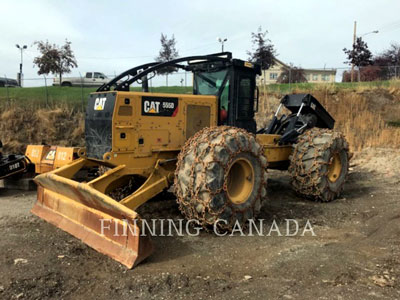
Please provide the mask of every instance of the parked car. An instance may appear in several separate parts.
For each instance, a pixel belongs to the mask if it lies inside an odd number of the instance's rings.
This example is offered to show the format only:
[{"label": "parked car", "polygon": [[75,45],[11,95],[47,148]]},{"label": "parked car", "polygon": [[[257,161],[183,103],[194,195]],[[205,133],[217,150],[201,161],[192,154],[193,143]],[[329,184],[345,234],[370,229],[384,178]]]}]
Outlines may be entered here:
[{"label": "parked car", "polygon": [[107,76],[100,72],[87,72],[84,77],[62,77],[62,81],[60,85],[60,81],[59,77],[55,77],[53,80],[53,86],[88,86],[86,87],[100,86],[110,81],[110,80]]},{"label": "parked car", "polygon": [[17,87],[19,86],[17,80],[13,79],[0,77],[0,87]]}]

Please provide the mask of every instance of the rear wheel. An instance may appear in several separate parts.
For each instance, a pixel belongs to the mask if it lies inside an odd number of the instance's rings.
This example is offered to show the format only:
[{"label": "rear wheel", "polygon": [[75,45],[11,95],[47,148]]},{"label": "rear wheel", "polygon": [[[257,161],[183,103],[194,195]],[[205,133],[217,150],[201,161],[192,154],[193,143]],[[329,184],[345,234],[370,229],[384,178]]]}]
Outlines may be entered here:
[{"label": "rear wheel", "polygon": [[203,129],[190,139],[186,143],[178,158],[174,187],[180,210],[187,219],[197,219],[202,226],[207,228],[217,222],[217,228],[230,231],[237,220],[241,226],[245,226],[247,220],[255,217],[259,212],[262,200],[266,195],[266,187],[267,175],[265,171],[267,163],[262,152],[262,148],[257,142],[253,135],[242,129],[224,126]]},{"label": "rear wheel", "polygon": [[72,86],[71,82],[62,82],[61,86],[70,87]]},{"label": "rear wheel", "polygon": [[338,197],[342,191],[348,173],[349,161],[349,147],[347,142],[341,133],[326,129],[314,128],[307,131],[299,137],[297,144],[294,145],[294,149],[290,159],[290,163],[289,172],[292,178],[291,182],[294,190],[303,196],[314,200],[328,202]]}]

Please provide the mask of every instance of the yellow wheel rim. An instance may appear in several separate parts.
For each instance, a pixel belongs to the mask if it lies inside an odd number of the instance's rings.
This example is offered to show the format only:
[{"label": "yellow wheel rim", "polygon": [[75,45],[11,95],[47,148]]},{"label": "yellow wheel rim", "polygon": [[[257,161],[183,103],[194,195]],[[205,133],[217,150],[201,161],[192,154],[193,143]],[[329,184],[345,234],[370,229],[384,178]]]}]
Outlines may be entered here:
[{"label": "yellow wheel rim", "polygon": [[254,184],[254,170],[250,162],[247,159],[241,158],[234,161],[231,166],[228,173],[227,184],[227,190],[228,196],[231,202],[235,204],[240,204],[246,202],[248,198],[253,190]]},{"label": "yellow wheel rim", "polygon": [[342,164],[339,153],[333,153],[335,154],[331,157],[330,162],[328,166],[328,178],[330,182],[336,182],[340,176],[342,168]]}]

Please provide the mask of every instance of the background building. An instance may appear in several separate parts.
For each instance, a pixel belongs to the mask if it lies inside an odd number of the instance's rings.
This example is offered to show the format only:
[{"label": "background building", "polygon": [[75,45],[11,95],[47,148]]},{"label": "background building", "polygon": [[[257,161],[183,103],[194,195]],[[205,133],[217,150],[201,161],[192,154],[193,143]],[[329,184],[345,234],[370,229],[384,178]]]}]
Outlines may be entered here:
[{"label": "background building", "polygon": [[[336,74],[336,69],[304,69],[303,67],[304,72],[307,82],[314,83],[322,83],[335,82]],[[265,79],[266,84],[276,83],[279,76],[282,72],[282,69],[289,69],[290,66],[275,58],[275,64],[270,68],[264,72],[264,70],[262,74],[259,78],[260,81]],[[265,73],[265,78],[263,77]]]}]

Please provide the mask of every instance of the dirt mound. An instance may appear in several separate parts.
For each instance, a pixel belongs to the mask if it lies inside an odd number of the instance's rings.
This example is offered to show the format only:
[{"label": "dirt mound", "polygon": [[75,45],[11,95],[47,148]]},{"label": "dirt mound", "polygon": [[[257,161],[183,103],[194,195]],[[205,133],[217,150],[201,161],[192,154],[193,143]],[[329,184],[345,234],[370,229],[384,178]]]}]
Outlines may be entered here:
[{"label": "dirt mound", "polygon": [[[351,151],[360,151],[365,148],[372,147],[387,147],[398,148],[400,144],[400,128],[388,126],[392,124],[400,124],[400,88],[393,87],[342,89],[333,85],[320,85],[308,90],[296,90],[295,93],[311,93],[323,104],[336,121],[335,128],[344,133],[350,145]],[[5,146],[4,152],[23,153],[27,144],[39,144],[44,143],[58,145],[73,146],[84,145],[84,113],[80,112],[66,104],[50,108],[38,108],[33,106],[20,106],[15,103],[10,107],[0,107],[0,138]],[[260,100],[259,111],[256,115],[256,120],[259,128],[267,126],[283,95],[282,93],[267,91],[266,95],[262,95]]]},{"label": "dirt mound", "polygon": [[79,112],[66,106],[62,106],[49,109],[36,109],[32,107],[22,107],[14,106],[7,110],[0,112],[0,138],[4,145],[4,153],[23,153],[27,144],[40,144],[44,143],[65,146],[77,146],[84,145],[84,140],[83,136],[84,130],[84,117],[82,112]]}]

